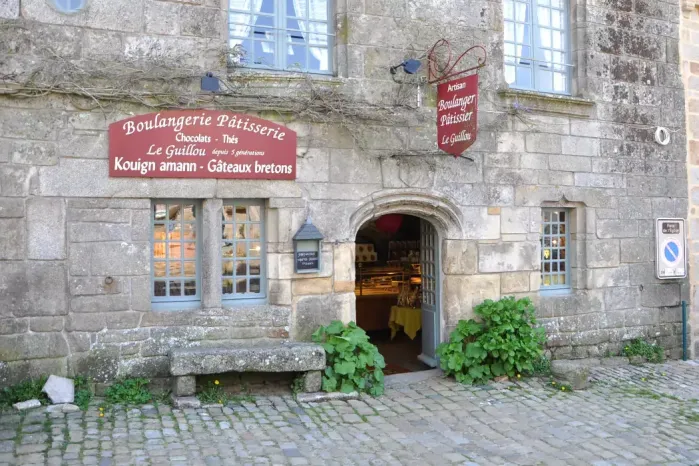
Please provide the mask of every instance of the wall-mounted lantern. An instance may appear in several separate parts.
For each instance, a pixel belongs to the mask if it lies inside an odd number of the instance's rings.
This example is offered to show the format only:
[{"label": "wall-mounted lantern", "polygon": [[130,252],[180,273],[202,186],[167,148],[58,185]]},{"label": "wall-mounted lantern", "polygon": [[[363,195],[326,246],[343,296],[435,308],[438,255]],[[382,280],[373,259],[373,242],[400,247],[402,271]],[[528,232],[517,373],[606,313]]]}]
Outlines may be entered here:
[{"label": "wall-mounted lantern", "polygon": [[320,261],[321,259],[321,243],[323,236],[320,232],[311,222],[309,217],[304,224],[293,237],[295,262],[295,273],[316,273],[320,271],[321,267]]}]

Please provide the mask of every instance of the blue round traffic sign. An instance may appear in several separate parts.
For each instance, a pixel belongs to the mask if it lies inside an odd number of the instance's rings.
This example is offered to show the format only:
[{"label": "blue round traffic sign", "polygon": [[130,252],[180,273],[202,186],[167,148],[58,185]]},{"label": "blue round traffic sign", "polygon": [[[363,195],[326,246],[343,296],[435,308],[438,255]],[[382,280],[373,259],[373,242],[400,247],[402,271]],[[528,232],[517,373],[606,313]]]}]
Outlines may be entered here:
[{"label": "blue round traffic sign", "polygon": [[678,243],[673,240],[669,240],[666,244],[663,251],[664,256],[667,262],[672,264],[678,261],[680,257],[680,248]]}]

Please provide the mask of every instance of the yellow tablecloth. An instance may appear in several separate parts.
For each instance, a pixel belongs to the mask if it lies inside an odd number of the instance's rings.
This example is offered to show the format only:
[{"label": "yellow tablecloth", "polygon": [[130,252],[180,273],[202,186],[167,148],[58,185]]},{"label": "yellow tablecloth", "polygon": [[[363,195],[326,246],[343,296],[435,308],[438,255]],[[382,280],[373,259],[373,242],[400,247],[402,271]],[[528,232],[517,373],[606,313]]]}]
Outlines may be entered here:
[{"label": "yellow tablecloth", "polygon": [[402,327],[404,332],[412,339],[416,338],[417,333],[421,328],[421,309],[395,306],[392,305],[388,324],[391,331],[391,338],[394,338],[398,330]]}]

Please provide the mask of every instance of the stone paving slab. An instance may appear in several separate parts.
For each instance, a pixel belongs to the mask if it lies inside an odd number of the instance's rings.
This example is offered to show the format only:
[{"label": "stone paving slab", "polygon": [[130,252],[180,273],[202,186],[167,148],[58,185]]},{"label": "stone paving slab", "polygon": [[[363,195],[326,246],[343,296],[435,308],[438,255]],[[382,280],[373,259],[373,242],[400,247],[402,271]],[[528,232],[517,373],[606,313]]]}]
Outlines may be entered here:
[{"label": "stone paving slab", "polygon": [[299,404],[291,397],[258,397],[256,401],[202,409],[173,409],[168,406],[112,407],[100,418],[97,401],[84,413],[50,413],[44,408],[20,414],[10,412],[0,415],[0,464],[93,465],[367,465],[648,465],[653,464],[698,465],[699,459],[699,364],[675,362],[659,365],[593,368],[591,389],[570,394],[546,379],[526,379],[480,387],[464,386],[438,376],[416,382],[394,383],[381,398]]}]

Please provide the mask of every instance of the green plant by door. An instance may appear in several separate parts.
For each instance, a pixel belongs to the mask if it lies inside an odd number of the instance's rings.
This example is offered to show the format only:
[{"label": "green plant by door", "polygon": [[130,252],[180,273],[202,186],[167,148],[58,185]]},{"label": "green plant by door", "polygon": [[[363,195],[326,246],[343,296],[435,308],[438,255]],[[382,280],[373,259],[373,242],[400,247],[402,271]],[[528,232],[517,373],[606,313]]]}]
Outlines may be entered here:
[{"label": "green plant by door", "polygon": [[512,377],[518,374],[533,372],[534,364],[541,356],[546,338],[544,329],[537,327],[533,305],[528,298],[517,300],[513,297],[507,297],[497,301],[487,300],[473,309],[481,321],[471,319],[459,321],[457,328],[450,334],[450,341],[439,345],[437,351],[441,366],[447,375],[454,376],[460,383],[482,383],[492,378],[505,375]]},{"label": "green plant by door", "polygon": [[369,338],[363,329],[359,328],[353,321],[346,326],[341,321],[333,321],[330,325],[321,327],[312,335],[313,341],[323,344],[326,354],[327,366],[323,374],[322,389],[327,392],[339,391],[346,393],[355,391],[366,392],[376,397],[384,393],[384,377],[383,370],[385,363],[383,356],[379,353],[377,347],[369,342]]}]

